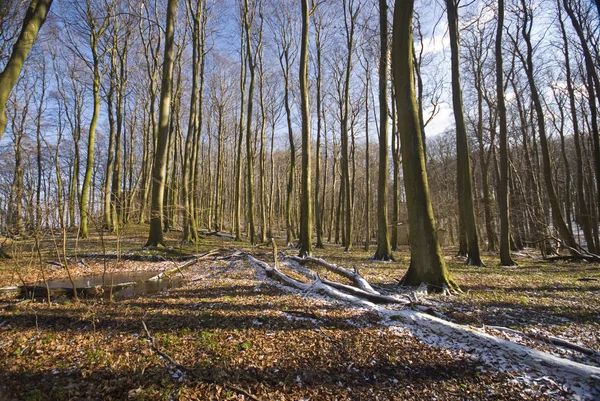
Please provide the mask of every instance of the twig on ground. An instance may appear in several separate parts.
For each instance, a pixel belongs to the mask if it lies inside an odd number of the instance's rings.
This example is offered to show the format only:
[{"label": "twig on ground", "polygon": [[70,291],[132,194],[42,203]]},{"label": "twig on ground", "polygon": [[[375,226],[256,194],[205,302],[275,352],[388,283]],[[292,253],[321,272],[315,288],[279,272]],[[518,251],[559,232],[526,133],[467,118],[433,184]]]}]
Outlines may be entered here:
[{"label": "twig on ground", "polygon": [[[188,367],[179,363],[169,355],[165,352],[161,351],[156,342],[150,333],[146,324],[142,319],[142,324],[148,340],[149,340],[151,348],[159,355],[165,359],[170,363],[176,368],[182,372],[187,373],[192,376],[198,380],[206,382],[215,382],[207,378],[199,375],[192,370]],[[225,388],[236,392],[244,395],[250,399],[256,401],[261,401],[261,400],[247,391],[234,385],[227,383],[215,383],[221,385]]]}]

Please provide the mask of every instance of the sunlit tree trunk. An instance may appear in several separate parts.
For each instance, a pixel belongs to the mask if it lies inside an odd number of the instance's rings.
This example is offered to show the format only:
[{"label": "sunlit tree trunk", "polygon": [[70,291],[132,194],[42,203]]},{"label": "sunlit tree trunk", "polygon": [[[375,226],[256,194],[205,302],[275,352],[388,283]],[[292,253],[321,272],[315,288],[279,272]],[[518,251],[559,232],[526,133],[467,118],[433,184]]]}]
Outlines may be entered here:
[{"label": "sunlit tree trunk", "polygon": [[388,44],[387,0],[379,0],[379,28],[380,44],[379,67],[379,145],[378,196],[377,194],[377,217],[378,224],[377,249],[374,256],[375,260],[393,260],[391,250],[388,225],[388,181],[389,167],[388,144],[388,83],[389,79]]},{"label": "sunlit tree trunk", "polygon": [[[248,233],[250,244],[254,245],[256,240],[255,235],[254,208],[254,175],[252,142],[253,144],[252,126],[254,95],[255,76],[256,68],[256,49],[253,49],[251,34],[251,26],[254,20],[256,11],[260,14],[262,10],[254,10],[251,17],[248,2],[248,0],[245,0],[244,21],[246,40],[246,46],[248,65],[250,74],[250,78],[248,90],[248,104],[246,128],[246,140],[247,188],[247,215],[249,231]],[[261,24],[258,34],[259,38],[258,49],[262,44],[262,19]],[[260,2],[258,7],[261,7]]]},{"label": "sunlit tree trunk", "polygon": [[87,20],[86,22],[90,30],[90,36],[89,41],[92,58],[93,80],[92,84],[93,100],[93,110],[88,135],[88,143],[86,168],[82,185],[80,200],[80,226],[79,235],[83,238],[88,238],[88,207],[89,195],[92,183],[92,175],[94,167],[94,151],[96,128],[100,112],[100,93],[101,75],[100,71],[101,53],[99,46],[99,42],[102,35],[108,24],[110,15],[105,18],[100,26],[97,27],[95,17],[91,8],[91,4],[88,0],[86,14]]},{"label": "sunlit tree trunk", "polygon": [[173,67],[174,63],[174,24],[178,0],[169,0],[167,8],[165,38],[164,59],[162,71],[161,94],[159,108],[159,128],[152,175],[153,183],[152,190],[151,213],[149,235],[145,246],[153,246],[164,245],[162,226],[163,210],[163,201],[165,185],[166,171],[166,156],[169,132],[169,116],[171,101]]},{"label": "sunlit tree trunk", "polygon": [[411,260],[409,268],[402,280],[404,285],[418,285],[425,282],[434,290],[442,291],[445,287],[458,290],[446,267],[437,236],[430,199],[423,150],[422,134],[418,118],[418,112],[415,95],[412,55],[413,43],[411,25],[414,0],[396,0],[394,14],[392,62],[395,91],[400,124],[403,128],[400,137],[402,143],[403,155],[402,163],[403,167],[408,215],[411,250]]},{"label": "sunlit tree trunk", "polygon": [[446,0],[451,51],[452,79],[452,92],[454,116],[456,125],[458,201],[464,223],[468,246],[468,256],[466,265],[483,266],[480,255],[479,244],[472,189],[472,176],[469,147],[464,116],[460,75],[459,31],[458,24],[458,11],[457,0]]},{"label": "sunlit tree trunk", "polygon": [[45,21],[53,0],[32,0],[27,10],[23,20],[23,24],[19,35],[15,43],[11,54],[2,72],[0,72],[0,139],[2,138],[8,122],[6,115],[6,104],[10,94],[18,79],[28,54],[37,36],[40,29]]},{"label": "sunlit tree trunk", "polygon": [[183,242],[195,242],[198,238],[198,232],[194,214],[191,208],[193,203],[192,199],[193,195],[190,189],[193,188],[192,177],[193,176],[192,155],[195,138],[199,135],[198,118],[198,84],[201,52],[200,47],[200,28],[202,9],[204,5],[203,1],[197,3],[197,7],[194,9],[192,0],[187,1],[188,11],[191,15],[192,23],[192,84],[191,88],[189,112],[188,127],[184,148],[183,169],[182,195],[183,207],[182,211],[183,231]]},{"label": "sunlit tree trunk", "polygon": [[508,145],[506,115],[506,105],[504,101],[504,77],[502,53],[502,36],[504,28],[504,0],[498,0],[498,25],[496,29],[496,96],[498,100],[498,113],[500,129],[499,139],[500,145],[500,182],[498,186],[498,209],[500,213],[500,265],[505,266],[511,266],[516,265],[510,254],[510,205],[508,199]]},{"label": "sunlit tree trunk", "polygon": [[311,144],[310,121],[310,113],[308,87],[308,41],[309,19],[309,9],[308,0],[302,0],[302,26],[300,60],[299,74],[301,105],[302,143],[302,166],[300,219],[300,250],[299,254],[301,257],[310,255],[312,252],[312,219],[311,196]]}]

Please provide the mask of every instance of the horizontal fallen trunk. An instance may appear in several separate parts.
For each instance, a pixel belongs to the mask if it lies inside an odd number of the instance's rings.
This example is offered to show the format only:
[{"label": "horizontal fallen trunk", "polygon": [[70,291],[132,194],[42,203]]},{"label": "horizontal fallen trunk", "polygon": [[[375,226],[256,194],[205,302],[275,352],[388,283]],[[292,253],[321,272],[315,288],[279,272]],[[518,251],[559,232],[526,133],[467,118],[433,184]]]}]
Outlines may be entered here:
[{"label": "horizontal fallen trunk", "polygon": [[205,232],[200,232],[201,235],[208,236],[216,236],[221,238],[230,239],[235,239],[235,236],[233,235],[217,231],[203,231]]},{"label": "horizontal fallen trunk", "polygon": [[[444,319],[409,309],[395,310],[384,309],[360,297],[338,290],[320,279],[318,274],[314,283],[310,284],[300,282],[286,275],[277,269],[249,255],[249,260],[256,266],[263,268],[268,276],[299,290],[324,294],[336,299],[340,299],[354,304],[361,303],[365,306],[370,307],[381,315],[393,320],[402,322],[415,336],[432,345],[444,344],[443,347],[466,350],[470,353],[477,354],[487,364],[502,370],[527,367],[571,386],[577,391],[586,393],[592,399],[600,398],[600,368],[579,363],[552,355],[548,353],[477,331],[465,326],[450,322]],[[340,287],[339,283],[335,283],[338,288],[351,287],[356,294],[356,289],[350,286]]]},{"label": "horizontal fallen trunk", "polygon": [[322,259],[309,256],[302,258],[295,256],[288,256],[289,259],[303,265],[307,263],[314,263],[326,268],[329,271],[337,274],[351,280],[357,287],[366,292],[374,294],[379,294],[360,274],[357,268],[353,271],[352,271],[336,265],[329,263]]},{"label": "horizontal fallen trunk", "polygon": [[210,257],[218,254],[218,251],[214,250],[202,254],[196,257],[196,258],[185,263],[172,269],[167,270],[159,274],[148,279],[147,281],[157,281],[169,277],[169,276],[195,264],[199,261]]},{"label": "horizontal fallen trunk", "polygon": [[347,285],[321,278],[322,283],[323,283],[341,291],[347,292],[355,296],[366,299],[374,303],[381,304],[392,304],[407,305],[411,304],[411,301],[407,299],[400,299],[392,296],[377,294],[375,294]]},{"label": "horizontal fallen trunk", "polygon": [[[454,348],[461,348],[477,352],[483,350],[488,354],[482,359],[497,359],[497,361],[486,361],[490,364],[495,365],[500,361],[505,360],[517,365],[524,366],[553,377],[560,381],[583,388],[593,400],[600,398],[600,368],[579,363],[552,355],[548,353],[490,335],[476,331],[470,328],[419,312],[407,309],[392,313],[379,307],[379,311],[394,320],[401,321],[410,329],[411,325],[416,333],[428,331],[424,341],[431,340],[431,334],[444,339],[447,348],[450,342]],[[438,339],[435,343],[439,343]]]},{"label": "horizontal fallen trunk", "polygon": [[[33,286],[19,286],[18,297],[35,298],[46,298],[49,296],[54,298],[65,297],[74,297],[75,292],[72,287],[53,287],[47,288],[43,285],[37,285]],[[77,295],[84,298],[96,297],[102,295],[104,290],[103,290],[102,286],[94,286],[92,287],[76,287]]]},{"label": "horizontal fallen trunk", "polygon": [[496,330],[531,338],[536,340],[570,349],[581,353],[587,355],[595,357],[600,359],[600,353],[597,351],[579,345],[557,337],[553,336],[549,336],[543,335],[539,333],[529,333],[512,329],[506,327],[496,326],[485,326],[487,327]]},{"label": "horizontal fallen trunk", "polygon": [[266,262],[258,260],[249,254],[248,259],[252,264],[265,270],[267,276],[283,284],[305,292],[312,292],[329,296],[329,297],[356,304],[363,304],[374,305],[366,300],[339,290],[323,283],[319,277],[312,283],[304,283],[294,279],[282,272],[276,267],[269,266]]}]

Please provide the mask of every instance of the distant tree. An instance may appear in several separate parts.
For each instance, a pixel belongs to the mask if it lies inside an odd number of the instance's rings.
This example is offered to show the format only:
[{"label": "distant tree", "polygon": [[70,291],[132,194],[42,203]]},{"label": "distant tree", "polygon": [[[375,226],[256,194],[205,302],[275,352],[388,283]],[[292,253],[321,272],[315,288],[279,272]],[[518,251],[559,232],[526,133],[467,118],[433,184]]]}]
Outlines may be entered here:
[{"label": "distant tree", "polygon": [[541,151],[542,157],[543,176],[550,205],[553,223],[561,238],[570,248],[577,248],[577,244],[570,230],[565,223],[553,181],[553,175],[543,109],[539,91],[537,87],[534,75],[533,62],[533,46],[531,42],[531,30],[533,25],[532,21],[533,17],[531,10],[527,5],[525,0],[521,0],[520,4],[522,13],[521,32],[526,45],[526,54],[518,53],[523,65],[527,78],[530,90],[535,113],[537,118],[537,126],[540,138]]}]

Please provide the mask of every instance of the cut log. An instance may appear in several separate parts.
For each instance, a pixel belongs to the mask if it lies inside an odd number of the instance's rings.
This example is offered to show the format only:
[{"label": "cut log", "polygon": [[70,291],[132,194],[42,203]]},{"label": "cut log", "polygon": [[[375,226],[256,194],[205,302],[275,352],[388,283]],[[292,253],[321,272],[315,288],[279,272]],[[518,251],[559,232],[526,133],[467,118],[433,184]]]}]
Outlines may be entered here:
[{"label": "cut log", "polygon": [[325,267],[327,270],[349,279],[359,288],[366,292],[374,294],[379,294],[360,274],[357,268],[352,271],[336,265],[327,262],[321,258],[317,258],[309,256],[302,258],[295,256],[288,256],[287,258],[300,264],[303,265],[307,263],[313,263]]}]

